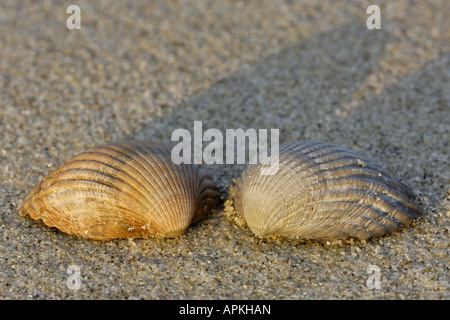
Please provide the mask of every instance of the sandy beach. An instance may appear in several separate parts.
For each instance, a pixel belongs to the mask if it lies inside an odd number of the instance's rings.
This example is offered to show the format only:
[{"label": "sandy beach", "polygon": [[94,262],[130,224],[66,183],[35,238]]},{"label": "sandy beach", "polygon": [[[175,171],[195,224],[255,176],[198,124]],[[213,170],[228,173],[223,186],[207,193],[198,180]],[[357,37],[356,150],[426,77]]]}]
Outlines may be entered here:
[{"label": "sandy beach", "polygon": [[[377,1],[381,11],[381,29],[367,29],[366,1],[74,1],[22,1],[4,0],[0,5],[0,299],[277,299],[449,299],[450,133],[450,3],[444,0],[422,1]],[[214,128],[224,131],[229,128],[279,129],[280,143],[302,140],[321,140],[344,146],[370,158],[411,188],[418,196],[424,214],[408,227],[380,238],[336,242],[332,243],[259,238],[223,209],[230,183],[245,168],[242,164],[204,165],[220,190],[222,200],[208,218],[192,225],[183,236],[171,239],[128,239],[103,242],[77,238],[33,220],[18,216],[22,200],[41,179],[71,157],[91,147],[120,140],[141,139],[171,144],[171,134],[177,127],[193,131],[194,121],[202,121],[203,130]],[[80,29],[68,29],[68,5],[80,7]],[[374,270],[378,270],[380,285],[377,289],[367,283]]]}]

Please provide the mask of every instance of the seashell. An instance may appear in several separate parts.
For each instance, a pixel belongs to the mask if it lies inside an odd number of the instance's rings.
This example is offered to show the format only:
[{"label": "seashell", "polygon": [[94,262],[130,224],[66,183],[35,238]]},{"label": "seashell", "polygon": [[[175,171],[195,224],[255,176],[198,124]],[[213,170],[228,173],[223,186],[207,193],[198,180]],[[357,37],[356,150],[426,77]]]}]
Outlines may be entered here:
[{"label": "seashell", "polygon": [[46,225],[57,228],[66,233],[97,240],[107,240],[117,238],[134,238],[150,236],[163,237],[175,237],[185,232],[191,222],[199,221],[206,216],[219,200],[219,192],[210,177],[198,166],[187,164],[176,165],[171,160],[171,150],[165,146],[148,142],[135,142],[111,144],[85,151],[64,163],[55,171],[46,176],[25,199],[19,211],[20,215],[42,220]]},{"label": "seashell", "polygon": [[415,201],[416,196],[410,189],[387,172],[368,159],[343,147],[319,141],[305,141],[282,144],[279,149],[279,169],[274,175],[260,175],[261,164],[249,165],[242,173],[240,177],[234,180],[230,189],[230,200],[234,202],[234,208],[245,221],[252,232],[258,236],[275,235],[297,239],[332,240],[351,238],[366,239],[388,233],[410,224],[411,220],[419,216],[421,211]]}]

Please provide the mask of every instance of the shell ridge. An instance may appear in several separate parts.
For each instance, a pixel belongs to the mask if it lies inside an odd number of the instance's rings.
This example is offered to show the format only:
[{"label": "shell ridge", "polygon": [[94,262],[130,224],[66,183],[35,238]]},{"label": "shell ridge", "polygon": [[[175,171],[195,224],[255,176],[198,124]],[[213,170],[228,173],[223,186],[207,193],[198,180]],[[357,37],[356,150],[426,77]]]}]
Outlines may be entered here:
[{"label": "shell ridge", "polygon": [[[212,179],[210,176],[201,170],[197,174],[198,179],[197,180],[198,199],[197,203],[198,203],[193,220],[193,222],[198,221],[205,217],[205,216],[217,203],[219,199],[219,192]],[[207,208],[205,210],[204,207],[206,204]]]},{"label": "shell ridge", "polygon": [[[350,218],[365,217],[369,217],[368,215],[357,213],[357,210],[365,209],[365,213],[372,211],[383,217],[384,220],[391,222],[399,226],[404,224],[394,216],[391,215],[387,212],[379,208],[367,203],[367,198],[366,200],[363,194],[360,202],[353,202],[349,201],[341,200],[328,201],[324,203],[311,204],[312,206],[319,204],[323,205],[314,212],[319,213],[329,213],[341,209],[342,212],[344,212],[342,219]],[[309,221],[318,220],[322,219],[322,215],[316,215],[315,217],[311,217]]]},{"label": "shell ridge", "polygon": [[[147,194],[146,200],[152,210],[151,211],[153,218],[153,223],[150,221],[151,228],[158,234],[161,227],[165,225],[165,220],[161,212],[165,212],[161,205],[161,203],[155,200],[155,193],[158,193],[158,189],[163,188],[163,185],[159,183],[155,177],[154,169],[145,158],[134,150],[135,145],[133,144],[128,145],[124,144],[112,144],[104,146],[98,150],[107,150],[113,154],[104,153],[101,151],[96,151],[112,158],[116,161],[120,162],[129,169],[136,173],[143,178],[145,182],[144,189],[148,191]],[[136,177],[132,176],[133,180],[137,181]],[[135,166],[139,167],[140,169],[135,168]]]},{"label": "shell ridge", "polygon": [[229,190],[229,194],[233,200],[234,209],[241,218],[244,218],[244,215],[242,207],[242,203],[241,194],[242,194],[241,185],[242,183],[241,178],[236,178],[238,179],[234,179],[231,185]]},{"label": "shell ridge", "polygon": [[[300,232],[305,237],[309,239],[314,239],[327,238],[327,235],[336,234],[334,238],[340,238],[348,236],[354,236],[358,234],[360,230],[365,230],[367,233],[367,226],[374,221],[365,216],[357,216],[357,219],[353,220],[346,218],[338,217],[335,213],[342,213],[342,215],[347,215],[347,208],[345,207],[341,209],[337,207],[327,209],[321,209],[322,215],[313,217],[313,218],[303,225],[299,226],[295,229],[296,232]],[[317,224],[322,227],[317,228]],[[320,214],[320,211],[316,212]]]},{"label": "shell ridge", "polygon": [[[106,206],[106,210],[101,210],[101,220],[98,214],[99,210],[98,206],[95,211],[97,215],[93,215],[81,214],[77,215],[77,222],[71,222],[71,226],[77,226],[77,232],[66,232],[69,233],[82,235],[85,233],[93,237],[92,230],[99,226],[106,226],[108,225],[118,227],[127,232],[136,229],[137,233],[143,235],[146,228],[146,221],[140,219],[130,218],[137,215],[135,211],[116,204],[114,209],[110,206]],[[95,233],[95,237],[110,238],[110,237],[102,236],[99,232]],[[84,226],[84,231],[79,228],[80,224]],[[131,213],[131,216],[127,217],[126,213]],[[120,217],[117,216],[117,212],[120,212]]]},{"label": "shell ridge", "polygon": [[[84,183],[87,185],[84,187],[88,189],[84,190],[81,186],[77,186],[77,190],[73,190],[69,188],[65,189],[52,191],[52,195],[47,194],[43,195],[44,198],[55,197],[56,194],[64,193],[68,194],[73,193],[79,193],[83,192],[92,193],[92,188],[89,188],[88,185],[97,185],[101,186],[106,187],[101,190],[97,188],[96,192],[101,192],[108,195],[112,198],[117,200],[121,199],[114,196],[114,195],[123,191],[115,186],[110,184],[97,181],[88,180],[84,179],[76,179],[67,179],[56,182],[51,185],[56,186],[60,184],[64,184],[69,182],[73,182]],[[140,204],[142,203],[134,197],[129,193],[126,194],[132,199],[137,203]],[[112,190],[110,189],[116,190],[113,192],[106,192],[106,190]],[[60,201],[62,203],[73,203],[70,201],[64,202]],[[75,197],[79,198],[79,195],[75,195]]]},{"label": "shell ridge", "polygon": [[[399,226],[399,224],[405,224],[408,219],[417,217],[417,215],[406,206],[402,199],[394,199],[388,195],[379,194],[362,189],[339,189],[329,190],[327,193],[327,197],[326,201],[310,201],[310,205],[324,208],[324,210],[330,206],[336,206],[340,203],[347,203],[349,207],[348,212],[341,218],[351,217],[355,217],[362,214],[362,212],[366,212],[369,207],[376,209],[380,219],[387,219],[394,222]],[[360,209],[362,208],[366,209],[365,211]]]},{"label": "shell ridge", "polygon": [[[118,177],[114,177],[114,180],[110,182],[106,181],[101,181],[92,179],[82,178],[78,177],[73,178],[60,180],[55,182],[51,185],[44,188],[41,190],[47,190],[47,189],[57,185],[63,183],[70,181],[79,182],[90,182],[94,185],[97,184],[110,187],[116,189],[118,193],[125,194],[132,199],[133,199],[139,204],[143,207],[146,207],[140,199],[141,198],[148,202],[148,200],[139,190],[134,187],[130,185],[124,180]],[[87,173],[92,172],[96,172],[97,176],[101,176],[110,177],[108,174],[98,171],[87,169],[71,169],[63,171],[59,173],[68,173],[73,170],[78,172],[83,171]],[[114,185],[118,182],[129,187],[133,189],[133,193],[128,192],[123,189]],[[59,190],[58,194],[59,193],[70,191],[70,190]],[[139,198],[133,196],[138,193],[141,197]],[[80,189],[76,191],[81,191]]]},{"label": "shell ridge", "polygon": [[234,181],[231,189],[236,208],[247,223],[248,227],[257,235],[276,234],[288,237],[295,237],[326,239],[339,239],[351,236],[363,239],[393,231],[408,224],[420,214],[420,209],[415,202],[416,197],[412,191],[400,181],[369,159],[344,147],[318,141],[308,140],[300,142],[294,142],[281,145],[279,152],[280,168],[274,176],[262,176],[258,174],[259,165],[247,166],[239,178]]},{"label": "shell ridge", "polygon": [[[124,174],[131,179],[123,183],[133,189],[142,196],[142,198],[147,205],[145,205],[141,202],[142,206],[148,209],[153,209],[152,212],[159,210],[154,204],[152,192],[148,187],[152,185],[151,181],[142,172],[147,172],[146,168],[137,162],[141,170],[136,169],[134,165],[132,165],[134,159],[127,154],[119,150],[105,146],[102,150],[94,151],[91,155],[106,157],[112,160],[111,164],[96,160],[82,160],[85,161],[97,161],[101,163],[105,163],[107,167],[114,169],[118,173]],[[140,185],[145,192],[145,196],[133,186],[136,184]],[[112,155],[101,151],[104,150],[108,150],[113,153]],[[86,155],[89,151],[82,153]],[[161,221],[157,217],[156,221]],[[117,166],[112,165],[116,162]],[[117,174],[114,178],[118,178]],[[76,161],[72,161],[73,164]]]},{"label": "shell ridge", "polygon": [[[301,232],[308,235],[309,239],[321,238],[325,238],[327,234],[332,234],[338,230],[344,236],[356,237],[363,229],[365,236],[365,238],[390,232],[398,228],[403,226],[403,224],[393,224],[388,225],[372,219],[372,217],[361,215],[344,218],[335,216],[336,213],[342,213],[343,216],[347,214],[346,208],[342,209],[334,208],[324,212],[323,216],[316,217],[306,226],[309,231],[309,235],[306,231]],[[322,225],[320,229],[316,228],[318,224]],[[375,224],[376,226],[376,230],[371,230]]]},{"label": "shell ridge", "polygon": [[[349,157],[345,158],[341,158],[330,160],[321,164],[322,165],[322,169],[330,175],[335,174],[335,175],[339,173],[345,175],[345,169],[354,171],[358,172],[362,175],[364,174],[371,177],[381,181],[389,186],[393,189],[398,189],[408,194],[414,195],[407,186],[398,181],[390,174],[374,163],[368,160],[361,159],[361,157],[353,159]],[[349,162],[339,162],[345,160]]]},{"label": "shell ridge", "polygon": [[[157,165],[164,173],[164,177],[169,183],[166,187],[170,189],[170,193],[160,193],[160,195],[171,201],[165,201],[167,212],[171,212],[172,216],[178,219],[166,219],[172,229],[176,229],[180,228],[180,223],[182,228],[187,228],[192,221],[193,217],[195,214],[195,202],[198,200],[196,196],[195,180],[196,178],[194,174],[197,170],[196,167],[187,166],[183,164],[177,165],[172,162],[170,154],[167,149],[159,150],[161,152],[155,152],[150,154],[147,150],[143,148],[138,149],[147,154]],[[176,205],[176,210],[172,210],[172,205]],[[166,197],[170,194],[170,199]],[[164,191],[164,189],[159,190]]]},{"label": "shell ridge", "polygon": [[402,210],[405,214],[415,217],[417,217],[419,214],[418,208],[412,200],[407,197],[401,192],[385,183],[385,181],[374,180],[369,177],[357,175],[348,175],[350,176],[328,179],[329,184],[334,188],[342,187],[346,186],[343,184],[350,185],[361,188],[358,190],[370,190],[375,197],[383,198],[384,201],[389,201],[390,204],[397,204]]},{"label": "shell ridge", "polygon": [[[403,200],[408,207],[413,210],[417,210],[417,208],[410,199],[403,197],[402,192],[407,186],[402,186],[388,173],[372,162],[356,154],[356,157],[353,159],[347,155],[347,161],[343,160],[343,162],[337,163],[339,167],[328,168],[331,162],[333,164],[336,159],[329,161],[329,158],[324,160],[321,164],[321,168],[325,175],[325,179],[331,183],[334,180],[336,180],[335,175],[340,174],[343,178],[354,179],[360,178],[369,181],[366,186],[369,190],[376,187],[378,191],[383,192],[389,196],[399,200],[401,204]],[[349,175],[347,171],[356,171],[361,174],[355,174]],[[374,182],[380,180],[382,181],[375,187]],[[358,164],[362,161],[364,161],[364,166],[362,167]],[[389,192],[382,190],[387,188]],[[346,152],[346,154],[352,154],[350,152]],[[397,191],[400,187],[401,191]],[[417,214],[413,214],[413,216],[417,216]],[[342,152],[340,150],[338,154]],[[311,173],[313,176],[315,173]]]},{"label": "shell ridge", "polygon": [[[282,230],[288,228],[289,230],[292,226],[293,215],[295,215],[296,210],[300,210],[304,205],[304,201],[292,201],[293,198],[299,199],[303,198],[302,194],[307,194],[311,192],[309,187],[305,187],[305,185],[296,182],[296,179],[291,179],[294,175],[299,181],[303,181],[305,178],[305,174],[309,170],[317,175],[320,175],[320,168],[310,156],[302,152],[296,153],[294,145],[293,148],[288,148],[289,152],[284,152],[285,156],[280,158],[280,165],[283,166],[283,170],[279,170],[273,178],[280,184],[284,186],[292,186],[286,194],[283,189],[275,190],[277,197],[286,209],[286,214],[285,216],[280,213],[276,215],[271,215],[270,221],[275,228]],[[297,224],[301,225],[309,218],[306,216]],[[289,172],[293,172],[292,176]]]},{"label": "shell ridge", "polygon": [[[190,216],[190,221],[185,221],[187,227],[191,221],[193,213],[185,211],[184,205],[188,205],[191,201],[195,201],[194,195],[189,196],[188,192],[189,188],[193,192],[192,176],[184,172],[184,179],[182,184],[180,174],[175,175],[174,172],[183,173],[182,168],[176,166],[165,153],[166,150],[161,150],[162,152],[153,153],[151,154],[144,149],[140,148],[139,149],[155,162],[156,165],[161,169],[164,174],[164,178],[170,183],[166,187],[170,186],[170,190],[169,194],[176,197],[177,201],[163,201],[166,206],[166,212],[170,212],[172,216],[176,216],[179,222],[184,222],[183,215],[187,215]],[[179,228],[175,219],[166,219],[166,221],[169,225],[171,229],[175,229]],[[176,210],[172,210],[170,205],[176,204]],[[167,199],[167,194],[163,192],[160,195]],[[161,187],[160,191],[165,191]],[[185,186],[187,182],[189,186]]]},{"label": "shell ridge", "polygon": [[212,202],[217,203],[219,194],[213,181],[195,166],[184,165],[178,166],[171,162],[170,149],[161,145],[144,142],[131,142],[110,144],[90,149],[71,158],[43,178],[39,184],[27,195],[18,211],[21,216],[29,216],[34,219],[40,219],[47,225],[55,227],[64,232],[91,239],[106,240],[115,238],[138,237],[149,235],[176,237],[186,230],[196,214],[195,209],[201,201],[208,204],[204,210],[206,215]]},{"label": "shell ridge", "polygon": [[[164,218],[164,214],[170,211],[167,203],[156,201],[156,195],[161,196],[161,192],[158,190],[164,190],[164,183],[158,171],[161,167],[159,163],[152,158],[152,162],[151,163],[146,155],[150,156],[150,154],[136,144],[131,144],[129,145],[124,144],[116,145],[111,145],[112,149],[113,150],[125,156],[128,160],[126,165],[136,171],[146,180],[145,189],[148,190],[149,203],[153,209],[152,212],[156,221],[160,227],[166,225],[166,219]],[[155,147],[145,144],[151,149],[161,151],[160,147]],[[135,164],[142,168],[142,171],[134,169]],[[119,148],[119,150],[115,149],[114,147]],[[139,149],[142,152],[138,152]]]},{"label": "shell ridge", "polygon": [[[292,218],[296,208],[292,209],[294,202],[290,201],[292,192],[296,194],[301,194],[306,188],[295,188],[296,181],[288,174],[289,170],[293,170],[295,175],[302,179],[303,172],[298,168],[296,168],[292,159],[296,157],[294,152],[283,153],[279,152],[283,154],[280,158],[280,166],[282,169],[272,176],[262,176],[255,167],[254,173],[256,181],[252,182],[250,188],[248,188],[248,193],[260,193],[261,197],[252,197],[249,201],[248,207],[253,208],[258,208],[270,205],[271,201],[261,201],[260,198],[264,200],[273,198],[277,199],[274,203],[278,202],[283,204],[282,207],[286,209],[285,215],[278,213],[279,208],[267,207],[267,210],[271,210],[272,214],[263,220],[259,219],[259,214],[255,209],[252,217],[247,217],[251,224],[258,220],[266,227],[260,226],[264,230],[269,227],[273,229],[282,230],[290,226]],[[314,172],[319,172],[320,168],[306,155],[302,155],[301,168],[309,165]],[[291,186],[288,194],[281,188],[273,189],[271,181],[276,181],[278,185],[287,186]],[[297,221],[301,225],[303,221]],[[266,182],[261,184],[261,181]],[[299,204],[301,208],[302,203]]]},{"label": "shell ridge", "polygon": [[370,161],[368,158],[353,151],[343,146],[338,145],[326,142],[310,140],[308,140],[298,143],[296,142],[286,143],[286,146],[292,145],[294,150],[303,154],[310,154],[312,158],[317,158],[324,157],[328,154],[335,153],[341,153],[350,155],[352,157],[358,158],[362,158],[365,160]]},{"label": "shell ridge", "polygon": [[[72,206],[73,201],[58,201],[58,205],[52,205],[49,199],[56,196],[53,191],[51,195],[42,195],[37,201],[41,202],[41,208],[45,208],[37,218],[42,220],[47,225],[60,229],[64,232],[71,234],[76,234],[84,236],[80,228],[80,222],[84,221],[83,215],[79,215],[76,210],[67,211],[62,208],[74,207]],[[91,190],[75,190],[68,189],[73,193],[77,193],[77,199],[82,192],[92,193]],[[96,217],[104,219],[106,218],[101,214],[105,211],[100,212],[96,212]],[[116,192],[106,193],[113,198]],[[115,187],[107,185],[108,189],[112,189]],[[88,180],[87,183],[97,183]],[[78,210],[83,211],[81,206]],[[66,190],[61,190],[66,193]],[[68,223],[63,223],[64,220]],[[81,180],[74,180],[78,182]],[[67,180],[63,181],[67,183]],[[85,200],[79,200],[83,202]]]},{"label": "shell ridge", "polygon": [[[151,201],[153,209],[152,213],[156,223],[158,224],[157,231],[161,227],[166,225],[164,216],[164,212],[168,212],[167,202],[160,202],[155,200],[155,194],[160,194],[158,190],[164,189],[164,184],[153,166],[146,157],[138,153],[135,149],[135,145],[131,144],[128,146],[124,144],[119,145],[111,145],[112,150],[119,152],[124,155],[125,155],[128,160],[128,165],[132,167],[137,164],[142,167],[143,171],[138,171],[144,176],[147,181],[146,188],[150,188]],[[129,153],[129,154],[123,152],[125,151]],[[114,148],[120,148],[118,150]]]}]

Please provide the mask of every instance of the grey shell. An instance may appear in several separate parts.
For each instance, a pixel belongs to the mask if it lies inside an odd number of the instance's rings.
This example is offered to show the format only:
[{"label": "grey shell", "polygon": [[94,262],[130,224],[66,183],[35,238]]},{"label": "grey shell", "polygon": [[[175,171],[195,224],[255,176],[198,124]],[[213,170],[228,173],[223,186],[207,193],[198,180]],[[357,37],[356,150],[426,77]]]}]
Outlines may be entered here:
[{"label": "grey shell", "polygon": [[242,216],[253,233],[259,236],[276,235],[292,238],[303,239],[330,240],[345,239],[351,237],[365,239],[386,234],[409,224],[412,220],[420,215],[420,209],[415,201],[416,195],[406,186],[370,160],[346,148],[328,143],[317,141],[305,141],[282,144],[279,149],[279,168],[275,175],[261,175],[262,164],[250,165],[244,170],[240,178],[235,180],[230,189],[230,195],[233,197],[236,211]]}]

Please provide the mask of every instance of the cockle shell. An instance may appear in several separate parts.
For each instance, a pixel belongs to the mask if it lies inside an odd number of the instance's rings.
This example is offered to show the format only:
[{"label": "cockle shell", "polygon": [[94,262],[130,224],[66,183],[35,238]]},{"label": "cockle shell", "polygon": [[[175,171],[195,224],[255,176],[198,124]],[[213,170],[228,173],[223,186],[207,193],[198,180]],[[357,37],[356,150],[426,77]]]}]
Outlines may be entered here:
[{"label": "cockle shell", "polygon": [[106,145],[83,152],[63,164],[55,171],[46,176],[26,198],[18,213],[22,216],[29,216],[34,219],[41,219],[46,225],[57,228],[66,233],[97,240],[107,240],[117,238],[133,238],[150,236],[165,237],[175,237],[185,232],[191,222],[195,222],[205,217],[219,200],[219,192],[211,178],[198,166],[187,164],[176,165],[172,162],[170,149],[165,146],[148,142],[137,141]]},{"label": "cockle shell", "polygon": [[368,159],[343,147],[319,141],[305,141],[282,144],[279,149],[279,169],[274,175],[261,175],[261,164],[249,165],[233,183],[230,189],[230,195],[234,202],[235,209],[246,222],[251,231],[258,236],[275,235],[299,239],[334,240],[352,238],[367,239],[374,236],[380,236],[404,226],[409,225],[412,219],[418,217],[421,211],[415,201],[416,195],[406,186],[397,180],[390,174]]}]

